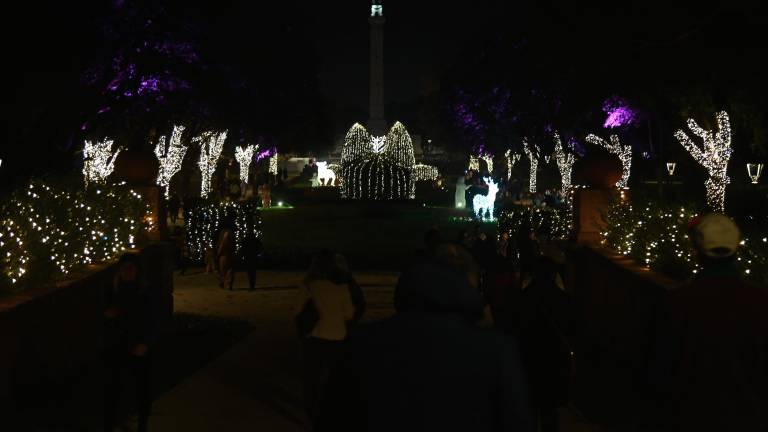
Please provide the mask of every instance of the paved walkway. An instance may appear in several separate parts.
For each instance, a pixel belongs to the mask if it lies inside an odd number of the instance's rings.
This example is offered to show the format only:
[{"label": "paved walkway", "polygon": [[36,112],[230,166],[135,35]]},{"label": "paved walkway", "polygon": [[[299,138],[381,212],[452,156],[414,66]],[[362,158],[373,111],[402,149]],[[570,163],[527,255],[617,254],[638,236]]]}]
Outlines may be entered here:
[{"label": "paved walkway", "polygon": [[[252,326],[251,332],[222,355],[178,384],[155,401],[150,426],[151,431],[250,431],[254,430],[281,431],[309,431],[301,407],[301,390],[299,378],[299,351],[290,315],[295,289],[302,276],[300,272],[260,272],[256,291],[250,292],[245,289],[246,281],[244,275],[237,275],[234,292],[219,289],[214,275],[193,270],[189,275],[175,277],[175,312],[246,321]],[[355,274],[363,288],[369,305],[365,320],[378,320],[393,314],[391,299],[397,274],[389,272],[367,272]],[[565,432],[597,432],[601,430],[582,421],[571,410],[565,409],[561,413],[561,429]]]},{"label": "paved walkway", "polygon": [[[290,315],[295,289],[302,276],[300,272],[260,272],[256,292],[246,291],[247,282],[242,274],[237,276],[234,292],[219,289],[213,274],[193,273],[184,276],[176,275],[174,296],[176,312],[248,321],[253,328],[250,334],[218,358],[162,396],[154,403],[150,429],[154,431],[242,431],[255,429],[274,431],[303,431],[308,429],[301,407],[301,390],[299,378],[299,351]],[[380,319],[392,314],[391,299],[397,274],[368,272],[356,275],[370,304],[366,319]]]}]

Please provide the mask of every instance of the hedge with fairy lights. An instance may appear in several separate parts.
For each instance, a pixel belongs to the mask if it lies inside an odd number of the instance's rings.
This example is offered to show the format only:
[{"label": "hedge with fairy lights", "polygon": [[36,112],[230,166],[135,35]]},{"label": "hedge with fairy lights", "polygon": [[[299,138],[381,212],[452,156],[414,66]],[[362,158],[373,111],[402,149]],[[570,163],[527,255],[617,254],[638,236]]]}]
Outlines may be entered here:
[{"label": "hedge with fairy lights", "polygon": [[186,242],[190,260],[204,263],[206,250],[214,248],[217,233],[228,219],[232,220],[235,230],[235,241],[237,252],[239,253],[249,232],[260,239],[262,233],[261,228],[261,217],[255,201],[233,202],[218,202],[210,200],[200,200],[200,201],[188,203],[185,213],[186,233]]},{"label": "hedge with fairy lights", "polygon": [[[688,223],[697,213],[692,206],[678,206],[649,202],[642,205],[634,205],[630,202],[617,202],[611,205],[605,216],[606,228],[601,234],[603,244],[621,254],[631,258],[643,266],[678,279],[688,278],[696,274],[699,269],[692,252],[692,246],[687,235]],[[763,234],[753,232],[745,233],[737,259],[740,270],[745,278],[764,285],[768,280],[768,238]]]},{"label": "hedge with fairy lights", "polygon": [[499,234],[506,232],[513,236],[517,234],[521,225],[525,222],[529,224],[534,232],[541,232],[542,228],[552,239],[566,239],[570,236],[571,228],[572,212],[568,206],[558,207],[513,206],[502,211],[498,219]]},{"label": "hedge with fairy lights", "polygon": [[3,266],[0,275],[0,289],[22,289],[36,284],[49,283],[87,265],[112,260],[128,249],[135,248],[145,233],[152,228],[149,206],[138,193],[123,185],[94,185],[84,190],[78,185],[52,183],[41,181],[32,181],[28,186],[15,192],[0,208],[0,258]]}]

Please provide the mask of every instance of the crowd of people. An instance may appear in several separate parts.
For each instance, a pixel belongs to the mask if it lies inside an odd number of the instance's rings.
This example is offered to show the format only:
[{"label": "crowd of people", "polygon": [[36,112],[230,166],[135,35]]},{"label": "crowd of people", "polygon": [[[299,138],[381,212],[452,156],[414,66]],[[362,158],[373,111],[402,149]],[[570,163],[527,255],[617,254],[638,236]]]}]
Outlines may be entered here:
[{"label": "crowd of people", "polygon": [[[558,410],[569,401],[579,338],[579,322],[569,280],[566,254],[547,234],[548,230],[524,224],[515,232],[502,232],[497,239],[484,233],[481,223],[449,240],[434,226],[424,234],[424,247],[413,254],[410,266],[402,271],[393,295],[394,316],[379,322],[364,322],[366,299],[342,255],[327,250],[316,254],[296,294],[294,316],[303,356],[302,379],[306,412],[314,431],[469,430],[558,431]],[[731,430],[765,432],[768,428],[768,295],[764,289],[742,281],[735,265],[741,235],[731,218],[710,213],[691,222],[690,234],[700,266],[697,276],[682,288],[669,292],[661,303],[649,352],[646,397],[652,401],[647,422],[657,431],[714,431]],[[127,376],[136,381],[139,431],[146,430],[151,401],[150,372],[155,333],[149,295],[142,282],[140,261],[128,254],[120,260],[118,271],[108,294],[104,315],[107,328],[106,363],[110,372],[106,388],[105,431],[114,429],[118,401]],[[234,226],[225,222],[217,232],[212,267],[218,272],[220,287],[231,289],[236,262],[246,262],[250,289],[254,289],[257,264],[262,248],[256,237],[246,238],[240,255],[235,255]]]},{"label": "crowd of people", "polygon": [[[304,351],[305,402],[314,430],[415,430],[473,430],[558,431],[558,409],[569,400],[579,329],[566,277],[563,253],[547,237],[524,226],[516,235],[502,235],[497,245],[478,228],[461,234],[455,242],[446,242],[435,228],[426,232],[424,249],[415,254],[413,266],[402,272],[394,294],[395,315],[387,320],[360,325],[362,293],[347,269],[335,265],[334,254],[325,251],[315,259],[297,299],[296,315]],[[661,305],[649,358],[647,397],[655,401],[646,421],[656,431],[713,431],[732,430],[762,432],[768,430],[768,314],[768,295],[764,289],[742,281],[734,265],[741,234],[733,221],[722,215],[710,214],[692,221],[690,233],[702,271],[687,285],[666,295]],[[306,311],[312,304],[317,310],[307,319]]]}]

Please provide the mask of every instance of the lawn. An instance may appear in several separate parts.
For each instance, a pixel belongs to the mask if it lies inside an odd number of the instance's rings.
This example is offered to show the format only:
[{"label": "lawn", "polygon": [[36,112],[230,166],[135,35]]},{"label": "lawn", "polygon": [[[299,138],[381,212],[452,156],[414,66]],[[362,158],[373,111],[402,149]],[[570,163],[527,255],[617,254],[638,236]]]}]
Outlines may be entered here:
[{"label": "lawn", "polygon": [[[445,239],[455,240],[462,229],[471,229],[476,223],[462,219],[469,215],[465,211],[446,207],[430,207],[414,202],[381,202],[336,201],[328,203],[312,203],[298,204],[294,207],[275,207],[262,211],[265,253],[264,266],[272,268],[302,268],[308,265],[311,255],[325,248],[345,254],[352,269],[384,270],[399,270],[405,267],[415,251],[423,246],[424,233],[432,226],[438,227]],[[484,223],[482,229],[488,236],[496,236],[496,223]]]}]

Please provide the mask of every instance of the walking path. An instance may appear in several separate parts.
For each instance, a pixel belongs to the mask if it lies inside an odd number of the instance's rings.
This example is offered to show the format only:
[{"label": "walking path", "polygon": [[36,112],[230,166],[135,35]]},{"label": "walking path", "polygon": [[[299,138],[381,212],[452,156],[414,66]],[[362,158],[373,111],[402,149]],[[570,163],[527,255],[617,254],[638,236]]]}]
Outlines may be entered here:
[{"label": "walking path", "polygon": [[[175,312],[247,321],[252,327],[251,333],[221,356],[162,396],[154,403],[150,429],[154,431],[242,431],[255,429],[274,431],[309,431],[302,411],[298,345],[290,315],[294,292],[302,276],[301,272],[273,272],[265,271],[258,274],[257,290],[250,292],[245,289],[247,282],[242,274],[237,275],[234,292],[217,288],[215,275],[198,273],[175,277]],[[389,272],[355,274],[370,304],[366,319],[381,319],[392,314],[391,297],[397,274]]]},{"label": "walking path", "polygon": [[[150,426],[151,431],[240,431],[265,430],[278,432],[310,431],[302,410],[299,366],[299,349],[290,315],[295,290],[302,276],[302,272],[285,272],[265,271],[258,274],[257,290],[249,293],[244,275],[237,274],[234,292],[218,288],[215,276],[194,270],[185,276],[175,275],[175,312],[218,318],[247,321],[252,327],[251,332],[222,355],[155,400]],[[398,274],[391,272],[362,272],[355,275],[364,290],[368,304],[365,320],[380,320],[393,314],[391,299]],[[602,431],[578,419],[570,409],[561,411],[561,429],[565,432],[597,432]]]}]

